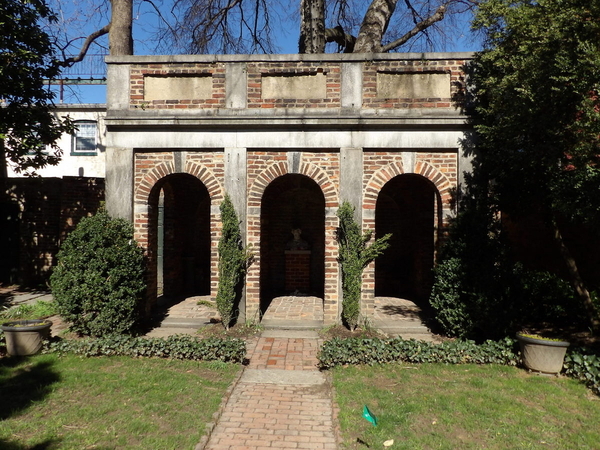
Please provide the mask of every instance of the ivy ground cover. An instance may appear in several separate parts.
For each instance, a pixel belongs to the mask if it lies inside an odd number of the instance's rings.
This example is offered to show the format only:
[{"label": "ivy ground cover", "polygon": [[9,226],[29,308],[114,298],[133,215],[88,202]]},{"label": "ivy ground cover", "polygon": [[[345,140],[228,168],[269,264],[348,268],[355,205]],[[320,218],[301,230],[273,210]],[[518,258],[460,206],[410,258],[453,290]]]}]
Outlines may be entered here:
[{"label": "ivy ground cover", "polygon": [[[389,448],[394,449],[517,449],[597,449],[600,441],[600,398],[578,381],[564,377],[550,377],[530,374],[522,369],[494,364],[482,365],[408,364],[404,363],[368,366],[338,366],[332,370],[336,401],[340,409],[339,418],[345,449]],[[363,417],[365,404],[377,419],[377,427]]]},{"label": "ivy ground cover", "polygon": [[226,390],[240,369],[239,365],[211,362],[184,361],[149,358],[108,357],[87,358],[71,355],[46,354],[28,358],[0,358],[0,449],[21,450],[37,448],[50,450],[113,449],[125,450],[152,449],[163,450],[193,448],[205,432],[205,423],[212,421],[212,415],[218,408]]}]

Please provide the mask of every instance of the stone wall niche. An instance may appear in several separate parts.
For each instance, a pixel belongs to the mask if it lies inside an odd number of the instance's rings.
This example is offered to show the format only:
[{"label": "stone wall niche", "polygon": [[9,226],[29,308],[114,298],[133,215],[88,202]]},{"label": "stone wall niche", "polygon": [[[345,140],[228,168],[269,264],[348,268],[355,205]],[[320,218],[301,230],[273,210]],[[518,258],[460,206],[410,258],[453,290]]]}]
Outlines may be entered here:
[{"label": "stone wall niche", "polygon": [[320,73],[288,75],[266,75],[262,77],[262,99],[317,99],[326,98],[326,74]]},{"label": "stone wall niche", "polygon": [[424,72],[414,73],[391,73],[379,72],[377,75],[377,98],[401,98],[410,99],[419,98],[450,98],[451,95],[450,90],[451,86],[449,73],[428,73]]},{"label": "stone wall niche", "polygon": [[144,101],[163,100],[211,99],[212,95],[212,76],[144,76]]}]

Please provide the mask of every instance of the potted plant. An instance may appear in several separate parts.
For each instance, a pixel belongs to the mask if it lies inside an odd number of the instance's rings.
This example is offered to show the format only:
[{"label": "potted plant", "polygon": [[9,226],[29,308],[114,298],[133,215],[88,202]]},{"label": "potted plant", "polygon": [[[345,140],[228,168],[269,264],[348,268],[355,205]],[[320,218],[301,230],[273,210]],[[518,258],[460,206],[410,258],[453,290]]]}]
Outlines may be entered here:
[{"label": "potted plant", "polygon": [[567,348],[571,343],[558,339],[548,338],[533,334],[517,333],[516,337],[520,344],[523,365],[528,369],[538,372],[552,374],[558,374],[562,369]]},{"label": "potted plant", "polygon": [[50,338],[50,329],[52,325],[51,321],[44,319],[36,319],[32,320],[16,320],[4,323],[0,327],[4,333],[6,341],[7,353],[14,356],[20,356],[31,355],[39,352],[42,346],[42,340]]}]

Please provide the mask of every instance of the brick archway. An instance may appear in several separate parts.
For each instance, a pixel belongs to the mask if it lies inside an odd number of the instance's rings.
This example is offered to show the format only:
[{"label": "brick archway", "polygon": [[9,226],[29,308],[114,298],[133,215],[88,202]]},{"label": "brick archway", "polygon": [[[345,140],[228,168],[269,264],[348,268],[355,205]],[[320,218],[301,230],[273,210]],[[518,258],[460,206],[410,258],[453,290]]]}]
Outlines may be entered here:
[{"label": "brick archway", "polygon": [[[385,184],[397,176],[407,173],[400,162],[393,162],[381,168],[374,173],[367,182],[363,202],[363,209],[374,209],[376,204],[379,193]],[[415,171],[411,173],[423,176],[433,183],[438,193],[442,205],[449,205],[451,198],[450,192],[452,185],[448,178],[438,169],[427,161],[418,161],[415,166]]]},{"label": "brick archway", "polygon": [[[432,218],[434,258],[437,244],[445,226],[443,219],[443,211],[450,206],[452,184],[448,177],[428,161],[417,161],[413,172],[406,172],[400,161],[394,161],[380,168],[366,181],[363,202],[363,210],[371,210],[370,214],[364,214],[363,225],[364,229],[376,230],[376,208],[379,195],[386,184],[399,176],[406,175],[418,175],[429,182],[434,190],[434,201]],[[363,283],[362,312],[367,316],[373,315],[374,308],[374,298],[376,287],[375,266],[376,262],[372,262],[365,270],[363,274]]]},{"label": "brick archway", "polygon": [[252,184],[249,190],[248,197],[248,207],[252,208],[256,207],[260,207],[264,192],[268,185],[277,178],[284,175],[291,174],[305,175],[315,181],[322,191],[325,198],[326,207],[338,207],[338,194],[333,183],[325,171],[312,163],[302,162],[297,172],[289,172],[287,163],[279,161],[272,163],[265,168]]},{"label": "brick archway", "polygon": [[[335,210],[338,206],[338,193],[334,183],[323,169],[309,162],[300,162],[297,171],[290,172],[285,161],[274,161],[261,171],[251,185],[248,191],[248,204],[247,227],[248,244],[256,250],[260,248],[261,218],[261,206],[264,193],[268,186],[279,177],[286,175],[303,175],[314,181],[321,191],[325,199],[324,240],[325,253],[324,262],[325,271],[324,302],[324,320],[326,324],[337,322],[338,312],[337,296],[338,292],[337,281],[337,273],[338,269],[336,260],[337,246],[335,239],[335,232],[337,225]],[[251,318],[258,317],[260,306],[260,255],[255,252],[256,258],[254,263],[250,268],[246,276],[247,295],[246,299],[247,317]]]},{"label": "brick archway", "polygon": [[[161,190],[167,177],[181,175],[193,177],[207,190],[210,204],[208,208],[210,233],[209,234],[210,262],[209,274],[204,275],[210,278],[210,296],[216,296],[217,284],[216,275],[218,268],[218,257],[217,250],[220,233],[220,218],[218,213],[214,214],[210,205],[219,204],[224,197],[223,188],[217,177],[206,167],[190,161],[186,162],[184,171],[176,171],[172,161],[161,161],[144,173],[139,175],[141,181],[136,181],[134,189],[134,228],[135,238],[146,251],[148,264],[147,287],[147,313],[156,303],[158,282],[157,271],[157,246],[158,232],[157,228],[158,214],[158,201]],[[142,171],[136,169],[136,173]]]}]

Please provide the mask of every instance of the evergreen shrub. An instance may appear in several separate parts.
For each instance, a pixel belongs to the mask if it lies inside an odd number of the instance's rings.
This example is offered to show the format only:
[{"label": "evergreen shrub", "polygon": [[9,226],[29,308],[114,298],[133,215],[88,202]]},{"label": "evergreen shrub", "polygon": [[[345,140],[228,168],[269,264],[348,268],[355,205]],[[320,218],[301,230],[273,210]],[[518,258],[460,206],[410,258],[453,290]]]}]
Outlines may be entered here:
[{"label": "evergreen shrub", "polygon": [[362,275],[364,268],[388,248],[391,234],[386,235],[369,244],[373,233],[369,230],[362,234],[359,225],[354,218],[354,208],[349,202],[344,201],[338,210],[339,226],[337,232],[337,239],[339,246],[339,253],[338,260],[341,266],[342,280],[342,318],[347,326],[353,331],[357,326],[359,319],[362,282]]},{"label": "evergreen shrub", "polygon": [[228,330],[234,319],[235,307],[240,295],[240,285],[252,256],[243,246],[238,217],[229,196],[227,194],[220,206],[222,226],[222,234],[218,245],[219,261],[219,279],[216,300],[217,308],[221,317],[223,326]]},{"label": "evergreen shrub", "polygon": [[142,296],[145,290],[144,259],[143,251],[133,239],[133,225],[122,219],[111,219],[104,210],[91,217],[84,218],[65,240],[57,256],[58,263],[50,279],[52,292],[60,315],[71,324],[72,330],[84,336],[102,336],[114,334],[132,334],[139,321]]}]

